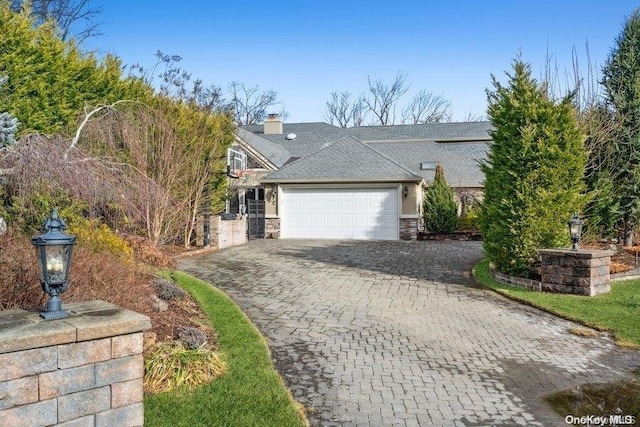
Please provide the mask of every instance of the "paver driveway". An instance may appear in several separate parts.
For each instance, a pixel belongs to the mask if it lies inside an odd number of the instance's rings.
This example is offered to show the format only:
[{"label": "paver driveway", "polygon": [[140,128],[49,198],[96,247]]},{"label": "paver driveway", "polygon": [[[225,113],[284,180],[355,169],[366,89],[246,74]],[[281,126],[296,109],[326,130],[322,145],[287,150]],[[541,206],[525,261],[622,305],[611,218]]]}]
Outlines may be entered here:
[{"label": "paver driveway", "polygon": [[484,255],[478,242],[360,242],[277,240],[262,240],[179,262],[181,268],[219,287],[233,297],[267,337],[276,364],[296,399],[310,409],[309,419],[313,425],[445,425],[566,425],[562,417],[551,412],[540,398],[547,393],[589,382],[599,382],[628,378],[631,370],[640,364],[639,352],[617,349],[608,338],[582,338],[567,332],[575,324],[504,299],[474,286],[469,270]]}]

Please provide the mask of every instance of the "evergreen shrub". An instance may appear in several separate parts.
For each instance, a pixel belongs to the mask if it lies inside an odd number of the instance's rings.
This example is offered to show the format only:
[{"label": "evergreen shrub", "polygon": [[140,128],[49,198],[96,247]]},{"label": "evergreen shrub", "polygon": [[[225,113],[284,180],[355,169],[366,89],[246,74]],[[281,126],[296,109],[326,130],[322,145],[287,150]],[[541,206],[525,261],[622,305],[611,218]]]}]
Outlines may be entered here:
[{"label": "evergreen shrub", "polygon": [[450,233],[456,230],[458,224],[457,209],[457,205],[454,199],[454,194],[452,189],[447,185],[442,167],[438,164],[436,168],[434,181],[430,187],[426,190],[423,206],[423,217],[426,230],[437,233]]}]

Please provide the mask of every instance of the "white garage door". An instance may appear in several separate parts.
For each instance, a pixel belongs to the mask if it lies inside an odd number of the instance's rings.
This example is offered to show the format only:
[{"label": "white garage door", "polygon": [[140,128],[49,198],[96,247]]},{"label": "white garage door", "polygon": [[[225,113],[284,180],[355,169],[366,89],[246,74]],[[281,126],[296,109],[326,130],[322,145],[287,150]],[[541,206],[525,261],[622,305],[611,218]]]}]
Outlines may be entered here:
[{"label": "white garage door", "polygon": [[305,189],[283,187],[281,195],[281,233],[283,238],[317,238],[398,240],[398,188],[364,188],[360,189],[326,188]]}]

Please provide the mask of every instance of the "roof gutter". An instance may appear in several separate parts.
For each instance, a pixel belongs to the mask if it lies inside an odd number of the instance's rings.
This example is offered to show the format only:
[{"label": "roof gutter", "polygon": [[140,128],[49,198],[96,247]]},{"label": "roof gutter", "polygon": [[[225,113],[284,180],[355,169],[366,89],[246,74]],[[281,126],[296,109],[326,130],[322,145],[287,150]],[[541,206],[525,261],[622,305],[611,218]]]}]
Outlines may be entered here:
[{"label": "roof gutter", "polygon": [[276,178],[272,179],[264,178],[266,179],[259,179],[260,183],[273,184],[300,184],[323,183],[386,183],[393,182],[391,183],[412,182],[422,182],[423,178],[419,176],[411,177],[400,178],[396,177],[368,179],[364,178],[356,178],[344,179],[337,178],[329,179],[325,178],[309,179],[280,179]]}]

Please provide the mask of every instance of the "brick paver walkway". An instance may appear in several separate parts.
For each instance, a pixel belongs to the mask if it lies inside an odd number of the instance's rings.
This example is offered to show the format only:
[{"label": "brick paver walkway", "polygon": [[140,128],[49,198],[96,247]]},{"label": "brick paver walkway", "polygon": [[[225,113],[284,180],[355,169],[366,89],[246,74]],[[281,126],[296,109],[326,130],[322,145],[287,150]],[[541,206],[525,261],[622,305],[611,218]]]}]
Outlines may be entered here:
[{"label": "brick paver walkway", "polygon": [[475,286],[469,270],[484,255],[478,242],[365,242],[262,240],[200,257],[180,260],[180,267],[228,292],[252,319],[267,338],[277,367],[297,400],[307,407],[312,425],[335,426],[437,425],[448,426],[520,425],[535,426],[565,425],[563,417],[552,412],[541,399],[545,394],[589,382],[601,382],[630,377],[630,371],[640,365],[640,353],[615,347],[609,338],[583,338],[568,332],[575,324],[507,300]]}]

